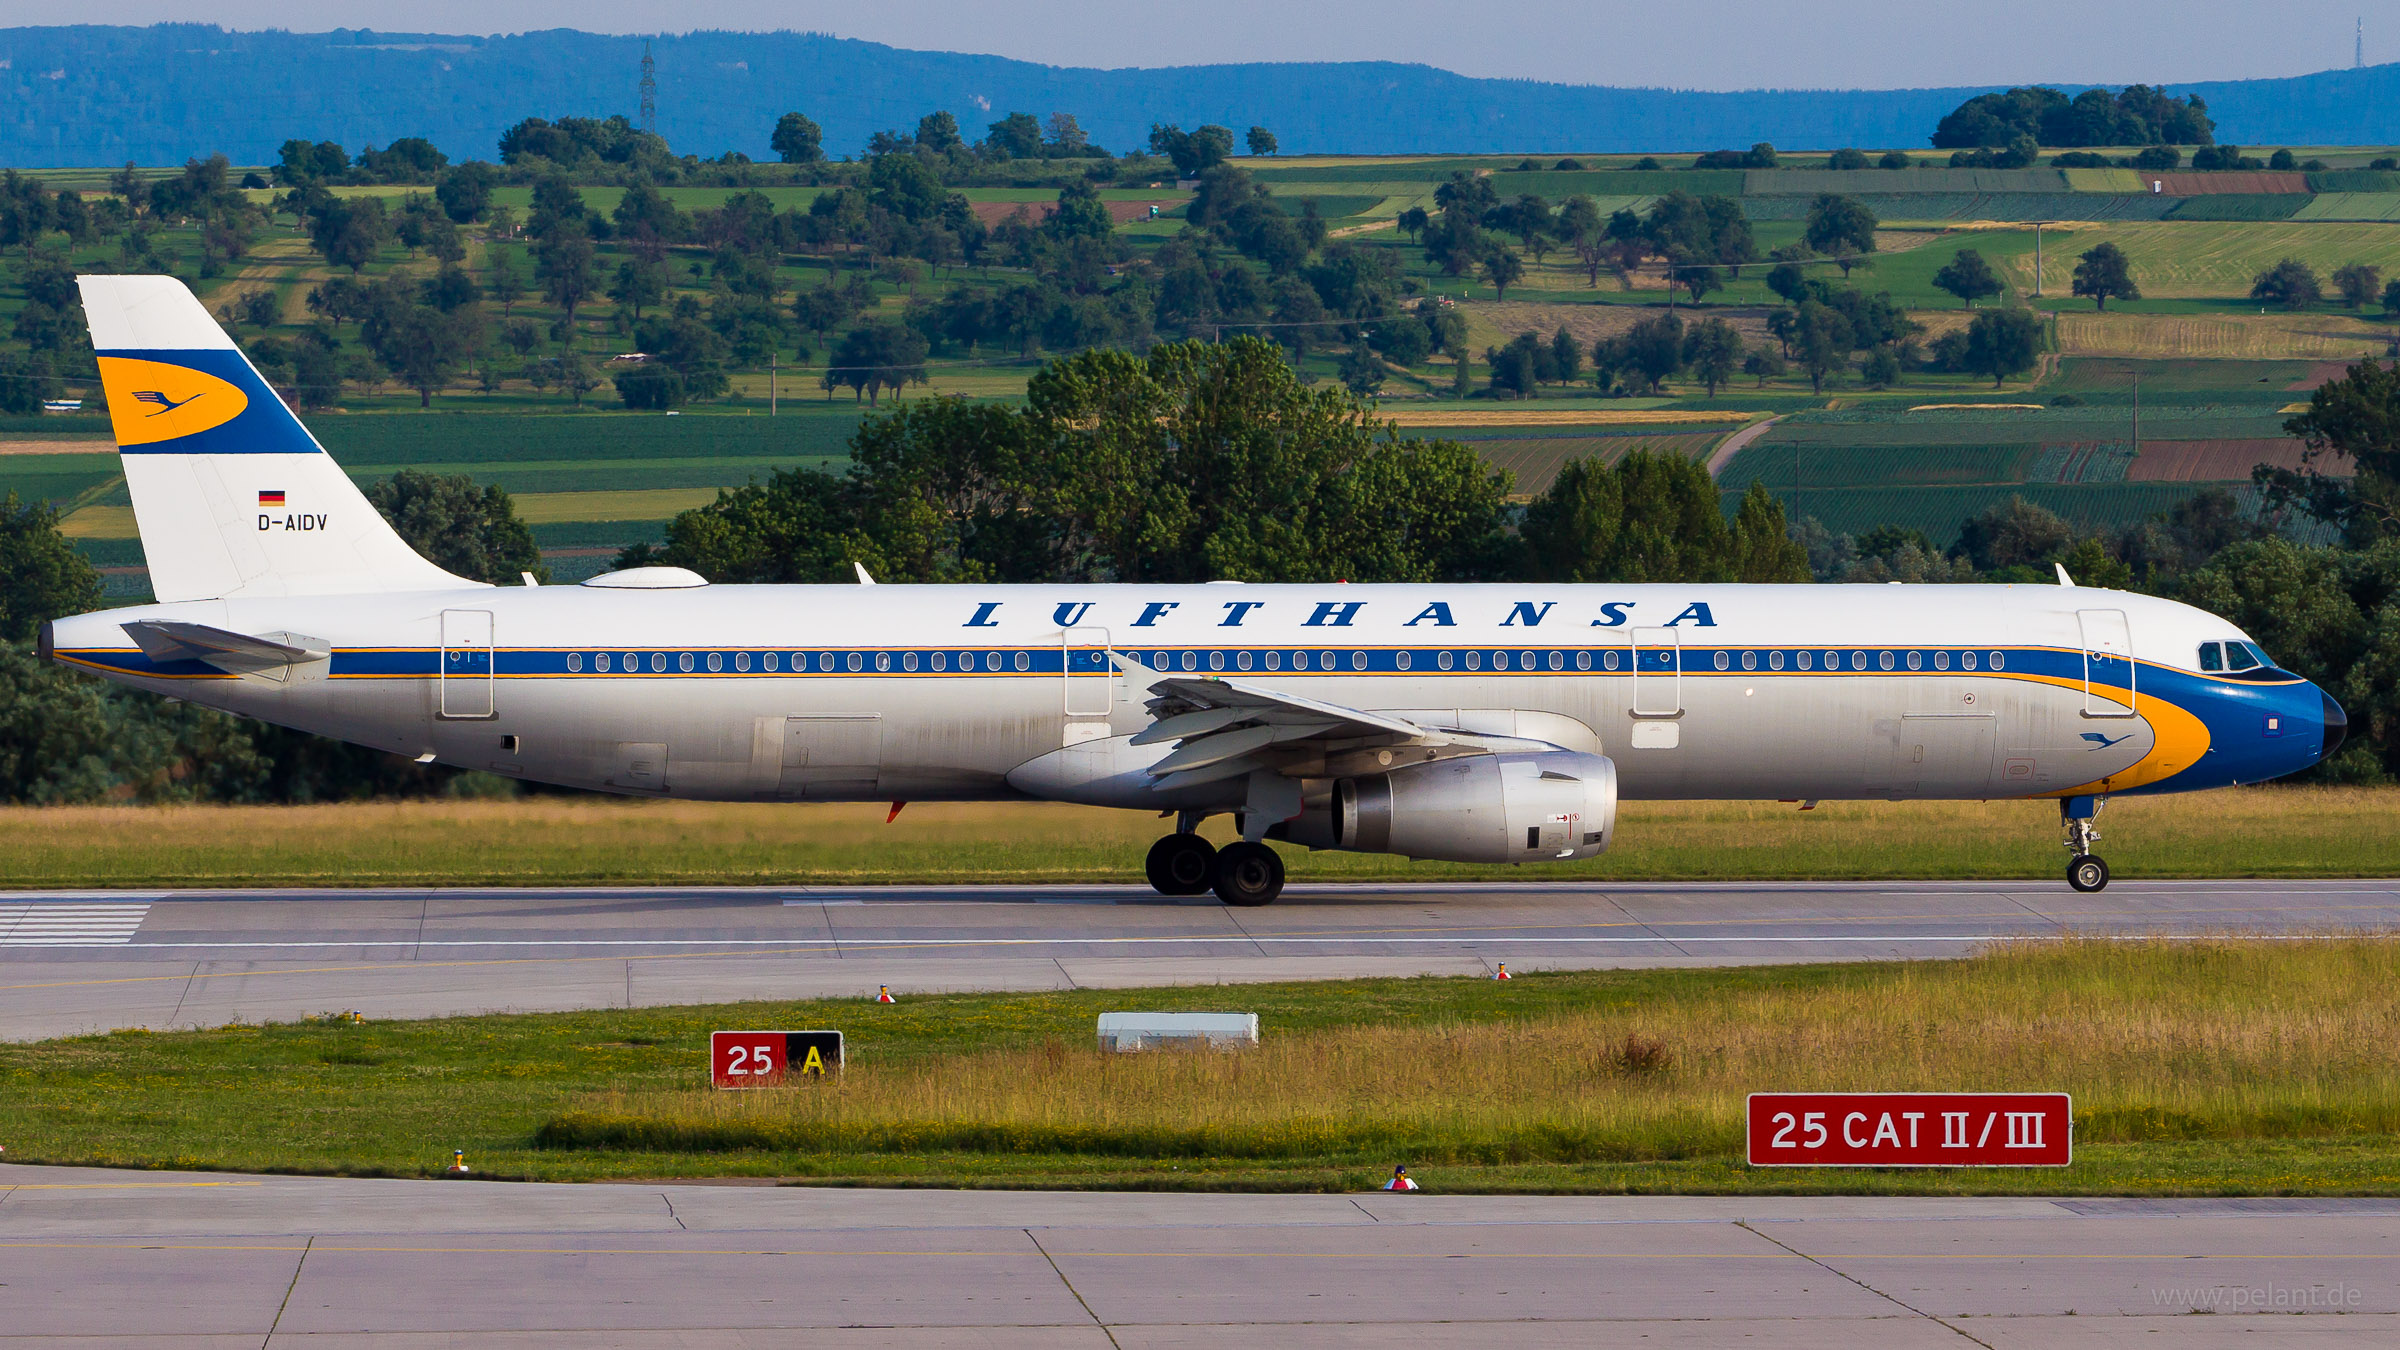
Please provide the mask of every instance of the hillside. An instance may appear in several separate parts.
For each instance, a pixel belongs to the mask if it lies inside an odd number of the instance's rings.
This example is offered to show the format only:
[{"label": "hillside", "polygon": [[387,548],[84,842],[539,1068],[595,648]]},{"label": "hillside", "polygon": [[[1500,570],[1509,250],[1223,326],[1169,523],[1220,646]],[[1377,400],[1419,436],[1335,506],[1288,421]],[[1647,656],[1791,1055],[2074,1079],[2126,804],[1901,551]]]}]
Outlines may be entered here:
[{"label": "hillside", "polygon": [[[704,32],[656,39],[660,130],[678,149],[712,156],[730,149],[766,159],[766,134],[778,113],[801,107],[823,124],[830,151],[853,154],[872,133],[947,107],[972,134],[1008,110],[1074,112],[1099,143],[1118,150],[1141,142],[1152,122],[1273,126],[1287,150],[1320,153],[1617,151],[1699,149],[1767,140],[1786,147],[1921,146],[1937,119],[1976,88],[1713,93],[1468,78],[1428,67],[1387,63],[1255,64],[1112,70],[1061,68],[986,56],[909,50],[813,34]],[[143,28],[95,26],[0,28],[0,163],[17,167],[172,162],[221,150],[244,164],[268,160],[284,138],[298,133],[357,146],[424,134],[455,157],[490,156],[501,128],[529,114],[633,112],[642,40],[558,30],[493,38],[339,30],[329,34],[233,32],[201,24]],[[2177,85],[2208,100],[2223,139],[2250,145],[2400,143],[2400,64],[2290,78]]]}]

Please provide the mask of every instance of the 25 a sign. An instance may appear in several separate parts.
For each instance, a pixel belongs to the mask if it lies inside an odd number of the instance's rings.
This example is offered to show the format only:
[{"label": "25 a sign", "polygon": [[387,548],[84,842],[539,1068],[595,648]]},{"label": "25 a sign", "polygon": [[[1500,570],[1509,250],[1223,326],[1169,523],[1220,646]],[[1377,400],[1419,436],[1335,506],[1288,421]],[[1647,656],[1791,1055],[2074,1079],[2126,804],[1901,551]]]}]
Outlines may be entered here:
[{"label": "25 a sign", "polygon": [[1899,1167],[1994,1166],[2067,1166],[2071,1162],[2072,1122],[2070,1097],[2063,1093],[1753,1093],[1747,1099],[1747,1156],[1751,1166],[1876,1166]]},{"label": "25 a sign", "polygon": [[826,1076],[841,1071],[844,1059],[843,1033],[836,1031],[715,1031],[711,1039],[712,1085],[720,1090],[777,1086],[793,1076]]}]

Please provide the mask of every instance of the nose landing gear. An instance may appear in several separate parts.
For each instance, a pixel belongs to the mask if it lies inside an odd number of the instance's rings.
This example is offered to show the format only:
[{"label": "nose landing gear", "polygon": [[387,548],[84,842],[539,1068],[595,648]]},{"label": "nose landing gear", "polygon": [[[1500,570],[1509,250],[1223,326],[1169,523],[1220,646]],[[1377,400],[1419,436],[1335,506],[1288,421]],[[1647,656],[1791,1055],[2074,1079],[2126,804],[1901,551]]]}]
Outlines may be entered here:
[{"label": "nose landing gear", "polygon": [[2100,836],[2093,823],[2105,803],[2105,797],[2065,797],[2060,804],[2062,822],[2066,834],[2065,845],[2073,855],[2067,869],[2067,878],[2072,889],[2081,893],[2098,892],[2107,886],[2111,874],[2107,863],[2091,851]]}]

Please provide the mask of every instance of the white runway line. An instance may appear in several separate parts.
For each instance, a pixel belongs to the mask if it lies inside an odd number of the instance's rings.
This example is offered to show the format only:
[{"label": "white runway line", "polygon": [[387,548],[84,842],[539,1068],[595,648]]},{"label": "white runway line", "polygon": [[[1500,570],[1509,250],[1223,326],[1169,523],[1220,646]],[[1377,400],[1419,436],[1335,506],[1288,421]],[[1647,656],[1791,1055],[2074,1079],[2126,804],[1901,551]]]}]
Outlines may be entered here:
[{"label": "white runway line", "polygon": [[28,903],[0,903],[0,947],[111,946],[129,944],[151,908],[149,901],[86,901],[45,900]]}]

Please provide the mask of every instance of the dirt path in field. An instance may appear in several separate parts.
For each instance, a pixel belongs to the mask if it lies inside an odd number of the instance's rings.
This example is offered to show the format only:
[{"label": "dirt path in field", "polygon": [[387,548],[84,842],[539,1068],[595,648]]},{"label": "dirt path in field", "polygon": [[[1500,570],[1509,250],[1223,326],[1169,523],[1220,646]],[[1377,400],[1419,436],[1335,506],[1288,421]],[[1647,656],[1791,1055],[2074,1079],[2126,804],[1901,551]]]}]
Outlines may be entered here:
[{"label": "dirt path in field", "polygon": [[1705,467],[1712,480],[1716,479],[1740,451],[1781,420],[1779,414],[1736,431],[1729,436],[1709,455]]},{"label": "dirt path in field", "polygon": [[0,456],[84,454],[112,452],[117,448],[111,438],[94,437],[81,439],[63,439],[0,441]]}]

